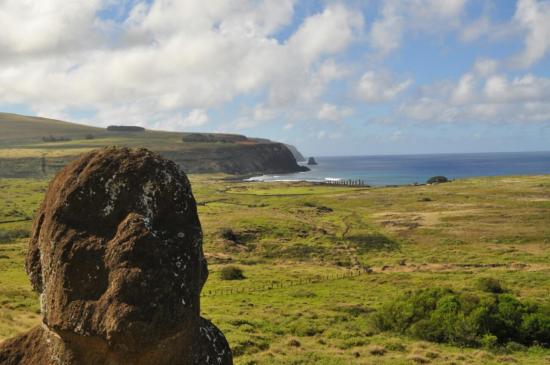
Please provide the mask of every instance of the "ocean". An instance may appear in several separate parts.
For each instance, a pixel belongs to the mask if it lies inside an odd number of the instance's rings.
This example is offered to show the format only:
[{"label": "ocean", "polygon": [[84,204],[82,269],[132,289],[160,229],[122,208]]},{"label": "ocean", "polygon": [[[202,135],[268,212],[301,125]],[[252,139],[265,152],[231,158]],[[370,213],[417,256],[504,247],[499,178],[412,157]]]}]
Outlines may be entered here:
[{"label": "ocean", "polygon": [[256,176],[246,180],[253,181],[306,181],[321,182],[333,180],[359,179],[370,185],[376,186],[387,185],[402,185],[418,183],[424,183],[432,176],[441,175],[451,179],[484,176],[525,175],[550,174],[550,152],[509,152],[505,153],[475,153],[453,154],[411,155],[355,156],[342,157],[338,156],[315,157],[318,165],[308,166],[312,171],[298,173]]}]

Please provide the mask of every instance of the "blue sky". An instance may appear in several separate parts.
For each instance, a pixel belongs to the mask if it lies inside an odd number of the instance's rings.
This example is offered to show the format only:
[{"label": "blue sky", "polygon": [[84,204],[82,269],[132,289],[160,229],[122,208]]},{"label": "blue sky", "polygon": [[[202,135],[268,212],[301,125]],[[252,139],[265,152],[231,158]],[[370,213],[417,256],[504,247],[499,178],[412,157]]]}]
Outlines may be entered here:
[{"label": "blue sky", "polygon": [[44,116],[99,126],[114,124],[137,124],[154,129],[238,133],[292,143],[307,155],[341,155],[550,150],[550,0],[406,0],[338,1],[246,0],[232,1],[166,0],[132,1],[94,0],[68,3],[58,0],[27,2],[8,0],[0,8],[0,23],[4,24],[0,39],[0,111]]}]

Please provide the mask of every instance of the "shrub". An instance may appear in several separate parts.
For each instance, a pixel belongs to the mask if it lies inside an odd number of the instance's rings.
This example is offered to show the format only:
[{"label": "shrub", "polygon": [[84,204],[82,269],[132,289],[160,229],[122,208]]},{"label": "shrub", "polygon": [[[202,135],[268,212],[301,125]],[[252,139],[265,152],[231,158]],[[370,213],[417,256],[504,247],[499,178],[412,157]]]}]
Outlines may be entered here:
[{"label": "shrub", "polygon": [[301,205],[305,207],[316,208],[317,212],[320,213],[328,213],[333,212],[333,209],[327,206],[320,205],[314,202],[308,201],[304,201]]},{"label": "shrub", "polygon": [[386,343],[384,347],[388,350],[393,351],[403,352],[407,351],[407,349],[405,345],[400,342],[395,341],[391,341],[387,343]]},{"label": "shrub", "polygon": [[449,181],[445,176],[434,176],[429,179],[428,178],[427,184],[434,184],[445,183]]},{"label": "shrub", "polygon": [[548,345],[550,345],[550,314],[539,311],[539,312],[530,313],[526,315],[522,318],[521,329],[522,336],[529,342],[536,342]]},{"label": "shrub", "polygon": [[289,346],[294,347],[300,347],[301,345],[301,344],[298,340],[294,339],[291,339],[289,343]]},{"label": "shrub", "polygon": [[373,324],[380,330],[388,330],[411,335],[418,338],[429,341],[450,343],[462,346],[482,346],[488,348],[493,348],[511,343],[511,347],[517,346],[513,344],[550,346],[550,310],[536,305],[523,303],[516,298],[509,294],[486,294],[480,297],[472,294],[454,292],[448,289],[434,288],[408,294],[399,299],[385,305],[373,315]]},{"label": "shrub", "polygon": [[182,142],[208,143],[229,143],[248,142],[249,140],[246,136],[234,134],[204,133],[186,133],[182,138]]},{"label": "shrub", "polygon": [[498,339],[496,336],[489,334],[485,334],[480,340],[480,345],[484,348],[489,349],[487,350],[492,350],[496,348],[498,344]]},{"label": "shrub", "polygon": [[368,347],[368,351],[371,355],[378,356],[382,356],[386,353],[386,349],[384,347],[377,345],[372,345]]},{"label": "shrub", "polygon": [[317,207],[317,212],[320,213],[329,213],[333,212],[333,209],[329,207],[320,205],[320,206]]},{"label": "shrub", "polygon": [[219,230],[219,233],[222,238],[229,241],[236,242],[238,241],[238,237],[236,233],[230,228],[224,227]]},{"label": "shrub", "polygon": [[325,330],[311,321],[305,319],[301,319],[293,322],[290,327],[290,330],[293,335],[301,337],[310,337],[321,333]]},{"label": "shrub", "polygon": [[245,279],[245,277],[242,270],[238,267],[234,266],[227,266],[223,268],[222,269],[220,273],[220,278],[223,280],[240,280]]},{"label": "shrub", "polygon": [[498,280],[494,278],[487,277],[483,277],[483,278],[478,279],[477,286],[477,288],[485,292],[497,294],[502,293],[505,291],[502,286],[499,280]]},{"label": "shrub", "polygon": [[42,138],[43,142],[60,142],[71,141],[71,139],[67,137],[63,136],[56,136],[51,135],[47,136],[43,136]]},{"label": "shrub", "polygon": [[0,230],[0,243],[3,243],[10,242],[16,239],[21,238],[27,238],[31,235],[29,230],[21,229],[16,229],[14,230]]},{"label": "shrub", "polygon": [[431,351],[427,351],[425,354],[425,356],[431,359],[435,359],[439,357],[441,355],[437,352]]},{"label": "shrub", "polygon": [[515,352],[524,351],[526,350],[526,346],[523,345],[512,341],[506,344],[505,349],[506,352],[511,353]]},{"label": "shrub", "polygon": [[115,125],[111,125],[106,128],[108,131],[121,132],[145,132],[145,128],[138,126],[129,126]]}]

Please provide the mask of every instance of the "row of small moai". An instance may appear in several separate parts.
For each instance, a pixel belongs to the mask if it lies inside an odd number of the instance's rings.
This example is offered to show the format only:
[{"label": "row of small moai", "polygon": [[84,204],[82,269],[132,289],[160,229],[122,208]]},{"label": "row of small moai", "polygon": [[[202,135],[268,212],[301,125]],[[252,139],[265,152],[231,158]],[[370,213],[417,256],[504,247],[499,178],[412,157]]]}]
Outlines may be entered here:
[{"label": "row of small moai", "polygon": [[349,186],[367,187],[369,186],[364,180],[360,179],[349,179],[345,180],[335,180],[325,181],[324,184],[332,185]]}]

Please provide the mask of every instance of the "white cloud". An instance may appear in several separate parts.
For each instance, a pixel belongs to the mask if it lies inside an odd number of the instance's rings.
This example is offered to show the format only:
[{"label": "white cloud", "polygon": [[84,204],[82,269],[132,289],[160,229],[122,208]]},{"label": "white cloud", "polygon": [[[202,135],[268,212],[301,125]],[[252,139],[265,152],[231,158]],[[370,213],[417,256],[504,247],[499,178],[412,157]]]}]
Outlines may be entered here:
[{"label": "white cloud", "polygon": [[438,15],[444,17],[450,18],[458,16],[463,12],[464,8],[468,1],[469,0],[437,0],[419,1],[417,0],[415,6],[418,12],[425,14],[425,17],[430,17],[434,15]]},{"label": "white cloud", "polygon": [[466,42],[474,41],[484,37],[490,40],[505,40],[520,36],[524,38],[524,47],[522,51],[514,55],[503,63],[512,68],[527,68],[539,61],[547,54],[550,49],[550,3],[549,0],[517,0],[515,12],[510,21],[498,23],[493,23],[487,14],[482,16],[476,20],[464,26],[461,35],[461,39]]},{"label": "white cloud", "polygon": [[476,61],[473,68],[476,73],[481,76],[488,76],[495,73],[498,69],[499,65],[499,63],[497,60],[485,58],[483,58],[476,60]]},{"label": "white cloud", "polygon": [[457,85],[454,89],[450,97],[450,101],[454,104],[463,104],[468,103],[473,101],[474,96],[474,90],[476,86],[476,79],[474,75],[469,72],[461,77]]},{"label": "white cloud", "polygon": [[490,31],[494,29],[494,25],[492,24],[490,19],[486,16],[482,16],[469,24],[464,26],[462,31],[460,35],[460,39],[465,42],[470,42],[475,41],[484,36],[490,33]]},{"label": "white cloud", "polygon": [[390,1],[385,1],[381,12],[383,17],[374,21],[371,29],[370,36],[372,46],[377,49],[383,56],[400,47],[403,35],[404,19],[398,10],[398,6],[396,2]]},{"label": "white cloud", "polygon": [[234,123],[234,127],[239,130],[244,129],[248,129],[256,127],[261,124],[261,122],[247,116],[240,116]]},{"label": "white cloud", "polygon": [[[345,81],[349,81],[352,95],[367,103],[382,103],[409,96],[397,112],[412,119],[455,122],[460,120],[499,121],[549,121],[549,79],[528,73],[517,77],[505,75],[506,67],[528,68],[544,59],[550,47],[550,0],[518,0],[515,14],[510,21],[497,25],[487,13],[471,22],[464,15],[468,0],[382,0],[379,13],[365,38],[363,15],[343,1],[327,2],[323,9],[300,20],[295,12],[295,0],[247,0],[225,1],[181,0],[123,1],[0,0],[0,99],[3,104],[21,104],[42,115],[70,119],[72,109],[90,111],[91,116],[84,121],[100,125],[117,124],[136,124],[148,127],[176,130],[201,127],[209,124],[208,111],[238,99],[238,115],[221,128],[250,128],[270,123],[278,123],[286,131],[306,120],[340,121],[353,114],[353,108],[336,105],[343,102],[336,97]],[[506,61],[490,58],[479,58],[471,70],[455,81],[445,80],[420,88],[417,95],[410,92],[413,79],[393,77],[389,72],[377,72],[381,64],[373,64],[361,75],[356,52],[346,54],[348,48],[368,42],[377,55],[386,56],[400,47],[407,37],[441,36],[453,31],[464,41],[509,37],[524,37],[524,49]],[[124,4],[132,6],[126,20],[102,20],[98,15],[113,12],[124,18]],[[257,106],[242,107],[253,101]],[[324,139],[334,136],[325,131]],[[285,33],[284,41],[275,37]],[[372,53],[360,60],[369,60]]]},{"label": "white cloud", "polygon": [[386,73],[377,73],[373,71],[367,71],[362,76],[357,86],[357,95],[363,100],[368,103],[378,103],[388,101],[393,99],[408,88],[412,84],[413,80],[409,79],[402,81],[394,81],[390,75]]},{"label": "white cloud", "polygon": [[403,132],[400,130],[396,130],[390,135],[388,139],[393,142],[401,140],[403,136]]},{"label": "white cloud", "polygon": [[318,119],[325,120],[341,122],[345,118],[353,114],[353,109],[346,107],[339,107],[335,105],[327,103],[324,103],[321,107],[317,115]]},{"label": "white cloud", "polygon": [[292,104],[298,102],[310,102],[317,98],[331,81],[341,78],[350,72],[345,67],[338,64],[329,57],[345,50],[361,32],[363,21],[362,15],[341,5],[326,8],[322,13],[306,18],[296,32],[290,37],[288,41],[279,47],[276,53],[267,54],[259,60],[259,75],[270,77],[269,98],[269,103],[278,106]]},{"label": "white cloud", "polygon": [[[121,24],[99,19],[97,13],[113,3],[108,0],[92,0],[88,2],[63,2],[59,0],[29,1],[1,0],[0,20],[3,30],[0,34],[0,99],[3,103],[24,104],[35,110],[45,110],[52,114],[61,114],[73,108],[97,110],[95,124],[109,123],[114,119],[158,125],[160,118],[171,118],[173,125],[197,125],[201,119],[196,115],[169,117],[190,109],[205,110],[234,100],[238,95],[265,94],[264,109],[259,108],[239,125],[248,125],[274,118],[271,109],[286,106],[315,103],[331,82],[348,74],[347,69],[329,58],[344,51],[360,35],[363,24],[362,15],[340,4],[328,5],[322,12],[306,17],[285,42],[274,39],[273,34],[292,22],[295,4],[291,0],[271,1],[241,0],[232,2],[192,0],[156,0],[150,4],[143,2],[135,3],[127,18]],[[103,37],[106,31],[111,37]]]},{"label": "white cloud", "polygon": [[184,127],[192,127],[201,126],[205,125],[208,121],[209,119],[206,110],[202,109],[193,109],[182,121],[181,126]]},{"label": "white cloud", "polygon": [[550,49],[550,1],[546,0],[541,1],[531,0],[518,0],[516,12],[514,16],[514,21],[526,32],[524,52],[513,57],[511,61],[512,65],[522,68],[526,68],[543,58]]},{"label": "white cloud", "polygon": [[418,121],[435,122],[490,122],[494,123],[511,122],[550,122],[550,78],[538,77],[531,74],[527,74],[520,77],[510,78],[502,74],[492,75],[486,77],[472,73],[466,73],[456,84],[448,83],[435,84],[430,87],[425,87],[418,96],[409,99],[400,106],[398,116]]},{"label": "white cloud", "polygon": [[527,69],[543,59],[547,56],[550,49],[550,0],[517,0],[515,3],[516,7],[514,15],[510,20],[496,23],[490,18],[489,14],[484,15],[464,26],[460,36],[461,40],[465,42],[469,42],[477,40],[481,38],[485,38],[491,41],[509,41],[519,37],[523,38],[524,47],[521,51],[506,59],[496,61],[499,68],[510,68]]},{"label": "white cloud", "polygon": [[[488,58],[481,58],[476,61],[472,71],[462,76],[455,86],[446,81],[443,96],[429,97],[423,96],[414,98],[412,102],[402,104],[401,111],[414,119],[450,121],[461,119],[492,121],[500,120],[535,121],[548,120],[547,105],[540,97],[546,95],[544,81],[529,74],[509,81],[505,76],[496,74],[507,67],[520,68],[528,68],[543,59],[550,51],[550,0],[517,0],[514,17],[507,22],[493,23],[489,11],[490,5],[483,10],[483,15],[468,23],[467,18],[463,17],[468,0],[451,0],[447,1],[435,0],[384,0],[379,18],[375,19],[369,35],[371,44],[380,56],[385,56],[400,47],[406,34],[434,34],[456,31],[460,39],[465,42],[475,41],[483,37],[491,41],[506,41],[519,36],[524,37],[524,49],[509,59],[500,60]],[[373,74],[366,74],[360,82],[359,93],[366,101],[377,102],[390,100],[392,93],[400,88],[375,86],[384,82],[372,82]]]},{"label": "white cloud", "polygon": [[271,120],[275,118],[278,114],[278,111],[263,104],[259,104],[254,108],[253,112],[253,116],[254,120],[263,121]]},{"label": "white cloud", "polygon": [[442,30],[455,29],[462,25],[460,17],[461,17],[469,0],[401,0],[402,3],[408,5],[407,12],[413,16],[406,17],[413,22],[411,27],[430,32],[438,31]]},{"label": "white cloud", "polygon": [[428,122],[452,122],[456,120],[458,113],[457,108],[447,103],[446,101],[427,97],[422,97],[410,100],[404,103],[399,107],[398,114],[413,120]]},{"label": "white cloud", "polygon": [[101,0],[77,1],[49,0],[32,1],[14,0],[1,0],[0,5],[0,23],[2,27],[0,34],[0,61],[5,57],[19,55],[37,54],[72,50],[88,46],[97,42],[101,27],[101,22],[96,19],[96,13],[103,5]]},{"label": "white cloud", "polygon": [[461,25],[461,16],[468,0],[384,0],[382,4],[381,16],[373,22],[369,36],[372,47],[382,56],[386,55],[400,47],[405,34],[409,31],[435,34],[439,32],[458,29]]},{"label": "white cloud", "polygon": [[353,38],[355,32],[363,27],[363,18],[359,13],[351,11],[343,6],[333,6],[326,9],[321,13],[314,15],[306,19],[293,36],[289,39],[288,44],[292,52],[299,53],[306,62],[316,59],[319,55],[328,54],[334,54],[343,50]]},{"label": "white cloud", "polygon": [[546,102],[550,105],[550,78],[536,77],[530,74],[521,77],[517,77],[511,80],[502,75],[498,75],[492,76],[486,80],[483,92],[488,102],[497,103],[539,102]]}]

